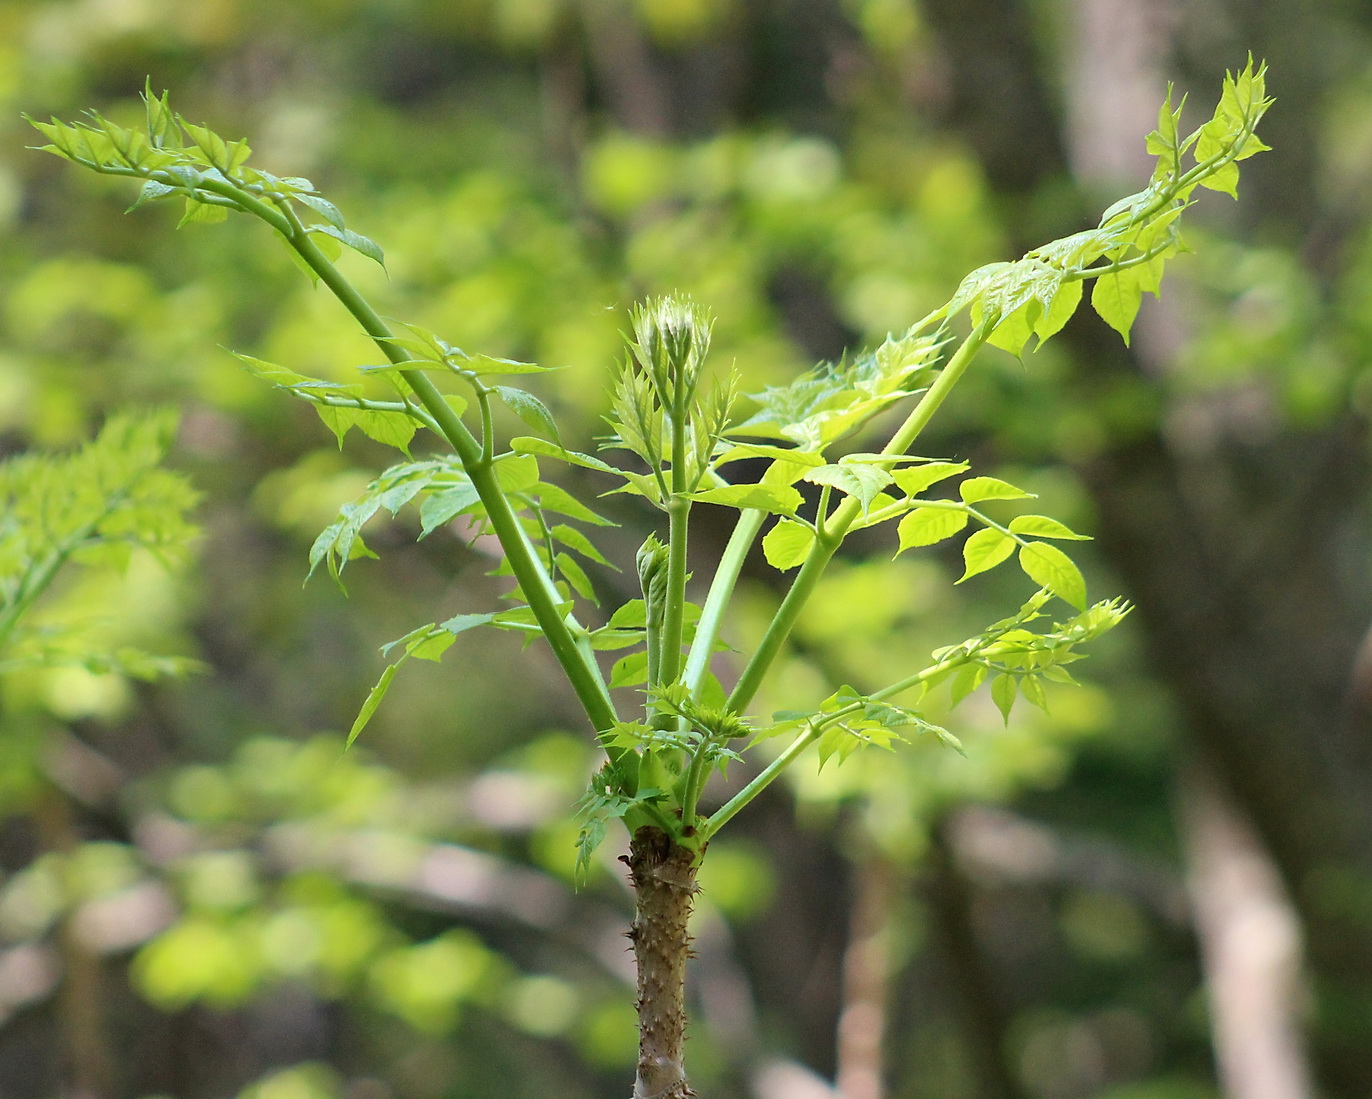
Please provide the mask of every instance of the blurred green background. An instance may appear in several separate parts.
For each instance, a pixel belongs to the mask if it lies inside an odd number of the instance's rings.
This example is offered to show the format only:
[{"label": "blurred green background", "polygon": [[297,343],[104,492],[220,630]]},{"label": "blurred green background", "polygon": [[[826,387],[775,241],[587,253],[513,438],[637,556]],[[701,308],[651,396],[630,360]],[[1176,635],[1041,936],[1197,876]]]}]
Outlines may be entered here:
[{"label": "blurred green background", "polygon": [[[4,0],[0,5],[0,454],[75,446],[117,408],[173,404],[183,418],[175,462],[204,494],[197,561],[177,574],[138,559],[123,580],[66,594],[126,636],[205,661],[206,674],[157,686],[69,669],[9,675],[0,693],[0,1095],[203,1099],[460,1099],[623,1096],[630,1086],[635,1043],[625,887],[609,842],[588,885],[575,891],[572,808],[594,763],[593,744],[549,655],[499,634],[465,633],[438,666],[407,667],[357,749],[341,755],[341,737],[383,664],[377,647],[434,618],[497,606],[483,548],[403,520],[367,528],[382,561],[352,565],[347,599],[323,576],[302,587],[309,543],[391,457],[355,433],[340,451],[312,412],[240,371],[228,349],[339,379],[376,356],[335,302],[301,276],[266,228],[243,219],[182,230],[156,205],[124,217],[134,191],[39,154],[19,112],[136,120],[145,77],[187,117],[249,141],[266,171],[310,177],[387,254],[388,274],[354,256],[347,269],[385,314],[428,326],[463,347],[567,368],[537,380],[571,440],[598,436],[630,302],[676,288],[715,311],[714,361],[739,364],[750,392],[899,331],[948,298],[966,271],[1094,223],[1101,207],[1146,183],[1144,143],[1169,80],[1194,96],[1197,126],[1248,51],[1271,62],[1268,153],[1246,165],[1240,204],[1209,194],[1191,218],[1190,242],[1127,348],[1089,316],[1026,362],[986,352],[922,445],[1040,493],[1042,510],[1098,537],[1080,551],[1096,599],[1119,592],[1139,608],[1043,714],[1018,712],[1007,728],[982,694],[947,718],[968,758],[921,743],[819,772],[808,762],[712,844],[699,905],[689,1057],[702,1096],[766,1099],[1249,1099],[1248,1070],[1289,1081],[1276,1096],[1366,1097],[1372,1076],[1372,529],[1368,522],[1372,9],[1310,0]],[[1024,578],[991,573],[954,590],[957,560],[857,539],[827,578],[759,712],[801,706],[843,681],[876,686],[1019,605]],[[751,563],[731,637],[753,639],[778,599],[777,576]],[[610,546],[630,557],[654,516],[612,496]],[[703,572],[728,532],[706,526],[692,546]],[[630,595],[624,574],[593,574],[610,608]],[[568,484],[594,496],[596,475],[573,469]]]}]

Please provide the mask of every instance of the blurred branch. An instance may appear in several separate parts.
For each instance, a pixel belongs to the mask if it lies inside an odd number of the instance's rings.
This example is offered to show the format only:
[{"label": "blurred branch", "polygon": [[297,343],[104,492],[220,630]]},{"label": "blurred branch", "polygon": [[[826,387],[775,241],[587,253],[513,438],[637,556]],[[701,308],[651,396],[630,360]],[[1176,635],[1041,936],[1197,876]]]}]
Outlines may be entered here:
[{"label": "blurred branch", "polygon": [[838,1026],[837,1089],[843,1099],[882,1099],[885,1095],[883,1045],[887,1024],[890,976],[889,938],[896,915],[893,911],[896,888],[894,868],[884,855],[867,842],[865,849],[853,859],[853,896],[850,911],[848,942],[843,959],[842,1003]]},{"label": "blurred branch", "polygon": [[[115,1063],[104,1016],[105,999],[101,960],[83,939],[74,912],[69,907],[58,923],[55,935],[62,973],[57,995],[68,1082],[64,1094],[71,1099],[101,1099],[114,1093]],[[50,785],[40,794],[34,820],[46,850],[69,855],[82,841],[66,793]]]},{"label": "blurred branch", "polygon": [[935,931],[949,959],[947,970],[955,988],[963,1021],[963,1030],[971,1052],[970,1065],[976,1080],[975,1094],[983,1099],[1023,1099],[1024,1095],[1007,1064],[1005,1037],[1009,1015],[994,985],[988,962],[977,940],[972,921],[972,888],[959,868],[944,826],[933,828],[926,864],[925,890]]},{"label": "blurred branch", "polygon": [[1189,865],[1188,884],[1193,903],[1207,986],[1216,1061],[1228,1099],[1309,1099],[1315,1094],[1300,1034],[1299,1009],[1302,979],[1300,922],[1285,895],[1276,868],[1252,827],[1209,763],[1193,757],[1183,770],[1178,785],[1178,816]]},{"label": "blurred branch", "polygon": [[980,805],[959,807],[947,816],[942,831],[943,841],[961,873],[1001,881],[1073,885],[1123,895],[1172,927],[1182,927],[1189,922],[1188,902],[1183,883],[1173,869],[1099,837],[1067,833],[1001,809]]},{"label": "blurred branch", "polygon": [[584,28],[589,60],[616,122],[628,130],[645,136],[666,137],[670,132],[670,111],[665,89],[653,62],[648,43],[631,7],[622,0],[580,0],[579,7]]}]

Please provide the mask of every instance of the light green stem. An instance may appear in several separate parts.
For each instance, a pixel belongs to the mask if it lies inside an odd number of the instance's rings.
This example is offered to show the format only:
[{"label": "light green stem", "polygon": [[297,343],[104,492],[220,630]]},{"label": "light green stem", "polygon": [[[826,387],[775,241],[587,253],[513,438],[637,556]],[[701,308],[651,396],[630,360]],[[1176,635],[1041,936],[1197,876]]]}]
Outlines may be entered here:
[{"label": "light green stem", "polygon": [[698,828],[699,842],[703,845],[726,823],[778,777],[782,771],[800,755],[819,735],[818,731],[808,725],[783,752],[704,822]]},{"label": "light green stem", "polygon": [[838,548],[842,538],[842,530],[827,531],[824,539],[817,538],[814,546],[806,559],[730,695],[726,706],[735,713],[742,713],[748,706],[798,618],[801,611],[816,587],[826,566]]},{"label": "light green stem", "polygon": [[[788,748],[699,827],[699,843],[704,844],[727,822],[777,778],[786,767],[798,757],[805,747],[816,740],[828,727],[861,710],[865,702],[857,702],[811,722]],[[975,659],[974,653],[960,653],[870,694],[869,699],[886,699],[911,689],[936,676],[944,674]]]},{"label": "light green stem", "polygon": [[[673,684],[676,680],[681,669],[683,640],[685,592],[687,566],[688,522],[692,502],[684,495],[673,495],[668,504],[669,532],[667,585],[661,638],[658,656],[658,684]],[[676,468],[674,464],[673,481],[677,480]]]},{"label": "light green stem", "polygon": [[691,758],[682,797],[681,810],[681,825],[683,833],[689,836],[696,825],[696,815],[699,798],[705,784],[708,771],[706,760],[712,743],[710,737],[706,736],[700,742]]},{"label": "light green stem", "polygon": [[683,679],[693,698],[698,698],[719,634],[721,623],[746,557],[768,514],[755,508],[742,511],[721,557],[710,586],[686,663]]}]

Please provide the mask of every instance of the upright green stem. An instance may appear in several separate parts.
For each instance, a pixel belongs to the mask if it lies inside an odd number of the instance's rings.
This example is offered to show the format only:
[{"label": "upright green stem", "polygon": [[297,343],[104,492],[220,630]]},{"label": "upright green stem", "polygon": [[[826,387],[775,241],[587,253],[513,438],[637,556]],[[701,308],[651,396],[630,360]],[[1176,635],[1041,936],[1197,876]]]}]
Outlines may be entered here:
[{"label": "upright green stem", "polygon": [[842,534],[827,533],[823,540],[817,538],[815,545],[806,559],[730,695],[726,704],[734,713],[742,713],[748,706],[798,618],[801,611],[816,587],[826,566],[838,548]]},{"label": "upright green stem", "polygon": [[[988,339],[1000,318],[998,314],[989,314],[984,316],[940,372],[938,376],[888,442],[880,453],[886,455],[904,454],[927,425]],[[855,513],[859,508],[858,503],[850,497],[843,507],[851,507]]]},{"label": "upright green stem", "polygon": [[683,679],[692,696],[698,698],[719,633],[721,622],[747,555],[768,514],[755,508],[742,511],[721,557],[709,589],[686,663]]},{"label": "upright green stem", "polygon": [[[663,624],[658,663],[658,682],[668,685],[675,682],[681,669],[688,537],[688,523],[691,501],[683,496],[673,496],[668,505],[669,529],[667,586]],[[675,469],[672,477],[676,481]]]},{"label": "upright green stem", "polygon": [[699,800],[708,772],[707,761],[711,744],[711,739],[707,736],[697,745],[689,765],[681,801],[681,823],[683,835],[689,836],[696,827],[696,813]]},{"label": "upright green stem", "polygon": [[681,669],[689,518],[691,502],[687,497],[686,436],[690,394],[687,390],[684,366],[678,365],[674,382],[669,419],[671,426],[671,495],[667,502],[669,525],[668,545],[669,549],[666,599],[659,664],[659,682],[666,684],[674,683]]}]

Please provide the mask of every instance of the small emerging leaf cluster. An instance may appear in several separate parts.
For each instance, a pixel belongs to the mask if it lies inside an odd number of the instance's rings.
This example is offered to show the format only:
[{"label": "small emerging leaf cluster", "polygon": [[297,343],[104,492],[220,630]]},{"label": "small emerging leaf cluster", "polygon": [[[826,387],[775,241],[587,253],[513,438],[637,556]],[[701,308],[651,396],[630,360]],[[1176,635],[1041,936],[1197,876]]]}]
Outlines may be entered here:
[{"label": "small emerging leaf cluster", "polygon": [[198,529],[187,519],[198,498],[183,475],[161,467],[175,432],[176,418],[169,410],[143,416],[112,416],[95,440],[70,455],[23,454],[0,463],[0,673],[25,668],[71,665],[147,679],[192,670],[194,661],[155,655],[130,647],[112,648],[101,639],[99,624],[82,617],[48,615],[41,621],[31,614],[67,567],[123,569],[136,549],[151,552],[170,565],[183,558]]},{"label": "small emerging leaf cluster", "polygon": [[703,365],[710,345],[711,321],[702,309],[688,299],[671,295],[637,307],[631,317],[633,336],[613,394],[613,409],[609,422],[615,433],[608,446],[630,451],[646,464],[652,476],[621,470],[632,488],[662,508],[673,495],[696,491],[708,474],[730,415],[734,397],[734,378],[715,382],[706,394],[701,392]]}]

